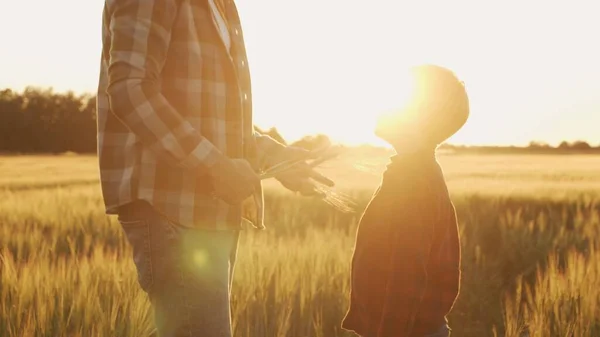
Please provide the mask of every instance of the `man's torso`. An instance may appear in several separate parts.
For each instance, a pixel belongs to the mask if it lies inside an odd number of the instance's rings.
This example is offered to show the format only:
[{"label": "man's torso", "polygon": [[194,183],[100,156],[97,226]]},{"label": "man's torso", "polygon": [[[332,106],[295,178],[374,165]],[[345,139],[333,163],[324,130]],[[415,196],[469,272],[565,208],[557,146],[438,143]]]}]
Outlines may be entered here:
[{"label": "man's torso", "polygon": [[[227,9],[228,36],[223,39],[208,1],[179,0],[167,55],[160,74],[156,74],[163,95],[179,114],[222,152],[233,158],[252,157],[252,110],[250,77],[240,21],[234,3],[229,1]],[[192,171],[177,167],[157,158],[152,152],[144,148],[133,133],[111,112],[107,94],[110,43],[111,7],[112,1],[106,1],[103,19],[103,50],[98,95],[98,149],[102,187],[107,213],[115,214],[117,207],[137,199],[145,199],[171,219],[183,225],[222,229],[239,228],[241,207],[229,205],[210,196],[211,185],[207,178]]]}]

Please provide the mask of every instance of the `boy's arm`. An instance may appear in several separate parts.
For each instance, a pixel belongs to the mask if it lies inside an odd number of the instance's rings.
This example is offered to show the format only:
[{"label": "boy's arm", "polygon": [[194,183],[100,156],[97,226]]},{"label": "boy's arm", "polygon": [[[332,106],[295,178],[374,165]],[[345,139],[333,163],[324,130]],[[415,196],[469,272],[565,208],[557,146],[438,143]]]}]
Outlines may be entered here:
[{"label": "boy's arm", "polygon": [[383,309],[380,323],[378,336],[396,336],[401,337],[410,336],[426,289],[428,280],[426,267],[432,243],[433,233],[432,213],[435,213],[435,203],[424,197],[424,191],[405,191],[400,192],[403,196],[396,203],[395,214],[403,214],[401,223],[394,224],[394,232],[392,236],[392,253],[388,262],[390,272],[385,292]]},{"label": "boy's arm", "polygon": [[106,8],[110,17],[110,59],[108,67],[109,84],[107,89],[111,110],[140,140],[144,146],[166,161],[185,168],[207,170],[224,156],[213,144],[199,133],[189,122],[185,121],[161,93],[159,82],[160,73],[166,59],[171,39],[171,29],[177,13],[177,0],[120,0],[110,2],[110,8]]}]

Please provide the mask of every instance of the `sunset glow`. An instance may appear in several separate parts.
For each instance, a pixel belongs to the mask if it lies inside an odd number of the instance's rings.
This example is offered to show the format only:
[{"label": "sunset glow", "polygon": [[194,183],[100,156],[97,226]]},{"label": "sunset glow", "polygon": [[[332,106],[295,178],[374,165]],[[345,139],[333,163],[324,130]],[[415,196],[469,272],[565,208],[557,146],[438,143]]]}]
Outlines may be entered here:
[{"label": "sunset glow", "polygon": [[[494,4],[465,0],[449,2],[430,1],[405,3],[396,1],[374,0],[367,4],[339,0],[317,1],[236,0],[242,19],[252,73],[256,124],[264,128],[277,127],[286,138],[293,140],[309,134],[324,133],[339,141],[351,144],[370,143],[380,144],[372,133],[376,115],[401,103],[404,90],[399,83],[402,71],[411,65],[419,63],[438,63],[454,70],[466,83],[471,99],[472,114],[470,120],[450,142],[468,144],[525,144],[534,139],[555,144],[563,140],[586,140],[594,144],[600,143],[600,136],[596,129],[600,122],[600,62],[600,50],[595,45],[600,23],[595,17],[595,4],[590,1],[556,2],[542,4],[512,0]],[[53,87],[58,91],[95,92],[99,68],[102,1],[54,0],[11,1],[0,14],[0,30],[13,33],[4,35],[0,66],[0,88],[10,87],[20,90],[29,85]]]}]

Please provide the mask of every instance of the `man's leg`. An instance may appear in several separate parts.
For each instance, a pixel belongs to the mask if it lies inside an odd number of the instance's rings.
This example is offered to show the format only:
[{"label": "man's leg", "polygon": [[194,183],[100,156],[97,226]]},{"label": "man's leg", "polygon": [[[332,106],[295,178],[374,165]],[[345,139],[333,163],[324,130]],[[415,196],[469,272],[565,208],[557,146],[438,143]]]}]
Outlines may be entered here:
[{"label": "man's leg", "polygon": [[[132,246],[140,285],[149,295],[155,311],[155,318],[159,337],[231,337],[230,290],[234,259],[237,247],[239,231],[212,231],[183,228],[173,224],[146,207],[138,207],[132,212],[124,212],[120,216],[120,222]],[[144,208],[145,212],[140,212],[139,208]]]}]

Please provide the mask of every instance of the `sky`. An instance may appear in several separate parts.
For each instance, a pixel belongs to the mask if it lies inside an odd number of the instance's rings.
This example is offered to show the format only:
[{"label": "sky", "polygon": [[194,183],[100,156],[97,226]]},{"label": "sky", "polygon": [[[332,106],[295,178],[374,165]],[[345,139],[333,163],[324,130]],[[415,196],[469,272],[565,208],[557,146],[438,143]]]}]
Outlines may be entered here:
[{"label": "sky", "polygon": [[[458,0],[449,1],[345,0],[236,0],[242,18],[253,82],[255,123],[264,128],[275,126],[286,139],[293,140],[308,134],[325,133],[337,141],[351,144],[368,143],[379,144],[372,132],[377,114],[397,106],[403,90],[401,75],[407,67],[420,63],[434,63],[451,68],[466,84],[471,103],[471,117],[463,129],[449,141],[456,144],[523,145],[533,140],[556,144],[563,140],[583,140],[600,145],[600,62],[598,5],[596,0],[543,1],[523,0],[488,1]],[[30,0],[4,2],[0,15],[0,31],[4,32],[0,46],[0,87],[21,90],[27,86],[52,87],[57,91],[94,92],[97,86],[101,45],[101,19],[103,0]]]}]

